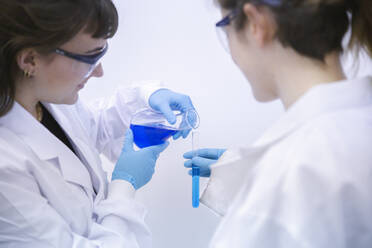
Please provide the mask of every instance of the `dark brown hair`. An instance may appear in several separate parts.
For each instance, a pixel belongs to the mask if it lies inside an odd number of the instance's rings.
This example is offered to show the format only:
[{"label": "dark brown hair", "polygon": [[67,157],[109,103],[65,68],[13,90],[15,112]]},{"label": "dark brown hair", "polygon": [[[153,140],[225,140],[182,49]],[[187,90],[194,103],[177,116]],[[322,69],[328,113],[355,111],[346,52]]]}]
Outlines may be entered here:
[{"label": "dark brown hair", "polygon": [[15,93],[15,80],[22,74],[16,60],[17,53],[26,48],[35,48],[40,54],[48,55],[58,47],[70,40],[84,28],[87,33],[92,34],[92,38],[111,38],[116,33],[118,25],[118,14],[114,5],[111,0],[31,0],[0,0],[0,117],[6,114],[12,107],[14,103]]},{"label": "dark brown hair", "polygon": [[[238,15],[234,25],[237,30],[241,30],[246,22],[246,17],[243,12],[242,7],[245,3],[252,3],[259,7],[264,6],[270,9],[274,15],[278,27],[276,35],[280,42],[285,46],[289,46],[299,53],[303,55],[323,61],[326,55],[335,51],[342,51],[342,41],[351,23],[352,31],[350,43],[350,47],[364,48],[372,58],[372,0],[217,0],[223,9],[233,9],[238,8]],[[274,5],[273,2],[279,3]]]}]

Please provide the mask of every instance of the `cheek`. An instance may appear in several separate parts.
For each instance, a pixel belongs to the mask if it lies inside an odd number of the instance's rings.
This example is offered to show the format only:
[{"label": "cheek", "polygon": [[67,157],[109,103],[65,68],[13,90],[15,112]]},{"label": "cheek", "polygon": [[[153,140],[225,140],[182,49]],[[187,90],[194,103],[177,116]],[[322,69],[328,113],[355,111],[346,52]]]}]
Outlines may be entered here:
[{"label": "cheek", "polygon": [[240,49],[239,44],[235,38],[235,37],[231,35],[230,34],[228,43],[232,59],[237,66],[240,67],[239,58],[239,53]]},{"label": "cheek", "polygon": [[231,33],[229,37],[229,46],[231,54],[232,59],[237,66],[244,72],[248,71],[247,70],[247,69],[252,68],[252,61],[254,62],[255,60],[254,55],[251,54],[250,48],[246,41],[242,41],[235,33]]},{"label": "cheek", "polygon": [[52,80],[56,82],[61,81],[61,84],[66,85],[70,85],[84,80],[84,76],[86,69],[87,65],[84,64],[76,61],[71,60],[67,61],[67,59],[65,60],[61,60],[61,62],[55,63],[49,70],[49,80]]},{"label": "cheek", "polygon": [[40,80],[41,90],[40,92],[43,92],[43,98],[49,102],[58,103],[63,103],[70,104],[72,100],[70,98],[77,98],[77,86],[84,81],[84,77],[82,76],[81,63],[77,63],[73,61],[67,63],[64,61],[56,60],[42,68],[42,72]]},{"label": "cheek", "polygon": [[230,41],[230,49],[232,58],[235,63],[239,68],[245,77],[248,81],[252,89],[253,94],[256,100],[262,102],[270,101],[276,99],[275,88],[272,82],[270,75],[265,67],[266,65],[262,63],[260,59],[260,55],[257,54],[254,49],[249,47],[246,43],[243,43],[231,36]]},{"label": "cheek", "polygon": [[256,70],[255,65],[251,62],[255,59],[251,57],[253,57],[249,52],[248,48],[239,42],[235,37],[231,37],[229,43],[231,54],[232,59],[234,62],[243,73],[245,77],[249,80],[250,80],[255,77],[254,76]]}]

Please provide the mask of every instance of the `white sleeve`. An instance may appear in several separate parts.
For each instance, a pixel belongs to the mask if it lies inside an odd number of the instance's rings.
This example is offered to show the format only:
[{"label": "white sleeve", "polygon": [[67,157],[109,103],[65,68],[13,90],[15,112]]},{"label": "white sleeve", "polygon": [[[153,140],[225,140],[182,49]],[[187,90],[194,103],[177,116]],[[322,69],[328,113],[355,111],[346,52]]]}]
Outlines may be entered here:
[{"label": "white sleeve", "polygon": [[159,89],[163,88],[163,84],[159,81],[144,81],[131,84],[131,87],[119,88],[113,97],[106,99],[100,99],[89,105],[79,101],[77,102],[76,107],[77,114],[86,130],[89,137],[92,141],[99,153],[103,153],[107,158],[113,162],[115,162],[120,154],[125,132],[130,125],[130,121],[134,113],[139,110],[145,108],[150,108],[148,102],[150,95]]},{"label": "white sleeve", "polygon": [[217,163],[211,166],[211,174],[208,183],[201,196],[200,202],[220,216],[224,216],[240,188],[242,187],[247,179],[249,172],[253,170],[252,166],[255,162],[254,157],[248,161],[242,158],[250,157],[246,155],[254,155],[260,152],[260,149],[250,149],[249,154],[245,154],[245,156],[241,153],[244,153],[243,149],[228,149],[221,157]]},{"label": "white sleeve", "polygon": [[41,194],[39,187],[32,174],[15,168],[15,166],[1,166],[0,175],[0,247],[11,247],[24,248],[28,247],[49,248],[65,247],[74,248],[127,248],[151,247],[151,242],[149,233],[143,221],[146,209],[130,197],[126,198],[123,191],[127,191],[127,197],[132,193],[128,191],[126,182],[119,180],[110,187],[108,198],[97,206],[95,210],[96,217],[85,220],[89,227],[86,233],[76,233],[70,225],[53,207]]},{"label": "white sleeve", "polygon": [[110,181],[107,199],[101,202],[95,207],[94,211],[97,216],[97,222],[106,227],[116,232],[120,235],[126,234],[126,239],[131,241],[127,243],[138,244],[139,247],[151,247],[152,245],[151,233],[145,222],[145,217],[147,212],[145,207],[134,199],[135,190],[129,182],[122,180],[115,180],[111,182]]},{"label": "white sleeve", "polygon": [[[371,217],[372,202],[370,192],[372,187],[370,162],[371,155],[359,151],[351,152],[344,149],[353,144],[349,141],[347,146],[342,141],[343,137],[337,136],[333,142],[327,134],[308,131],[305,135],[296,142],[271,149],[255,168],[254,175],[247,180],[245,185],[241,188],[216,232],[212,247],[249,247],[266,248],[270,247],[287,248],[298,247],[317,248],[340,247],[338,248],[356,247],[361,248],[370,247],[372,240],[371,234],[372,230]],[[353,146],[360,147],[357,142]]]}]

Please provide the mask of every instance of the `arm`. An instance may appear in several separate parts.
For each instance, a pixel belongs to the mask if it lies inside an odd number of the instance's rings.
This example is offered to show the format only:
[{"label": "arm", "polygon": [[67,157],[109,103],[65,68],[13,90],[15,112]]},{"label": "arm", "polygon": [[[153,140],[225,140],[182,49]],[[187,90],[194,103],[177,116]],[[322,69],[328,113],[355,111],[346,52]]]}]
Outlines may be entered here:
[{"label": "arm", "polygon": [[143,222],[145,211],[144,207],[134,201],[129,197],[122,197],[130,186],[124,181],[119,181],[111,183],[107,199],[96,205],[94,211],[97,216],[97,222],[94,218],[82,220],[82,223],[87,223],[88,229],[83,229],[76,227],[72,228],[70,223],[67,223],[42,194],[42,190],[32,174],[26,172],[9,165],[0,167],[0,227],[1,244],[7,247],[38,247],[43,248],[60,247],[83,248],[122,248],[151,247],[149,233]]},{"label": "arm", "polygon": [[[194,108],[190,99],[188,96],[178,93],[172,91],[161,87],[160,83],[155,80],[140,87],[136,86],[129,88],[119,90],[114,97],[107,101],[99,101],[93,106],[89,108],[80,102],[77,105],[77,115],[82,121],[83,125],[88,132],[88,135],[96,146],[99,153],[104,153],[113,163],[117,160],[120,153],[125,131],[130,126],[130,121],[134,113],[139,110],[145,108],[152,108],[153,110],[161,112],[170,123],[174,123],[175,119],[173,111],[176,110],[183,112]],[[184,138],[189,134],[189,129],[175,134],[172,138],[176,139],[182,135]]]},{"label": "arm", "polygon": [[82,124],[87,131],[87,135],[92,141],[99,153],[102,153],[113,162],[116,162],[120,154],[126,129],[129,127],[131,118],[136,111],[145,108],[150,108],[148,101],[151,94],[162,87],[160,81],[149,81],[147,82],[140,82],[131,86],[132,87],[119,88],[113,97],[106,99],[101,99],[94,102],[90,105],[85,104],[80,100],[76,105],[76,113]]}]

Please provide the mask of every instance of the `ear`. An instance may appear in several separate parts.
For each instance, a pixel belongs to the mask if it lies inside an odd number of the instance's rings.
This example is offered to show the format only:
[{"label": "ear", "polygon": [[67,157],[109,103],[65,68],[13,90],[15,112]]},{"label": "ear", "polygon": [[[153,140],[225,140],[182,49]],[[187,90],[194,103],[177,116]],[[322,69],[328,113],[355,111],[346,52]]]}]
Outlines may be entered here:
[{"label": "ear", "polygon": [[37,54],[35,50],[28,48],[30,49],[25,49],[19,52],[17,56],[17,63],[19,67],[22,71],[30,73],[32,75],[35,73],[36,69],[36,58]]},{"label": "ear", "polygon": [[268,8],[261,6],[256,6],[250,3],[243,4],[243,11],[247,18],[247,24],[249,28],[248,31],[250,38],[254,39],[259,47],[263,47],[274,38],[276,30],[276,25],[274,20],[273,15]]}]

